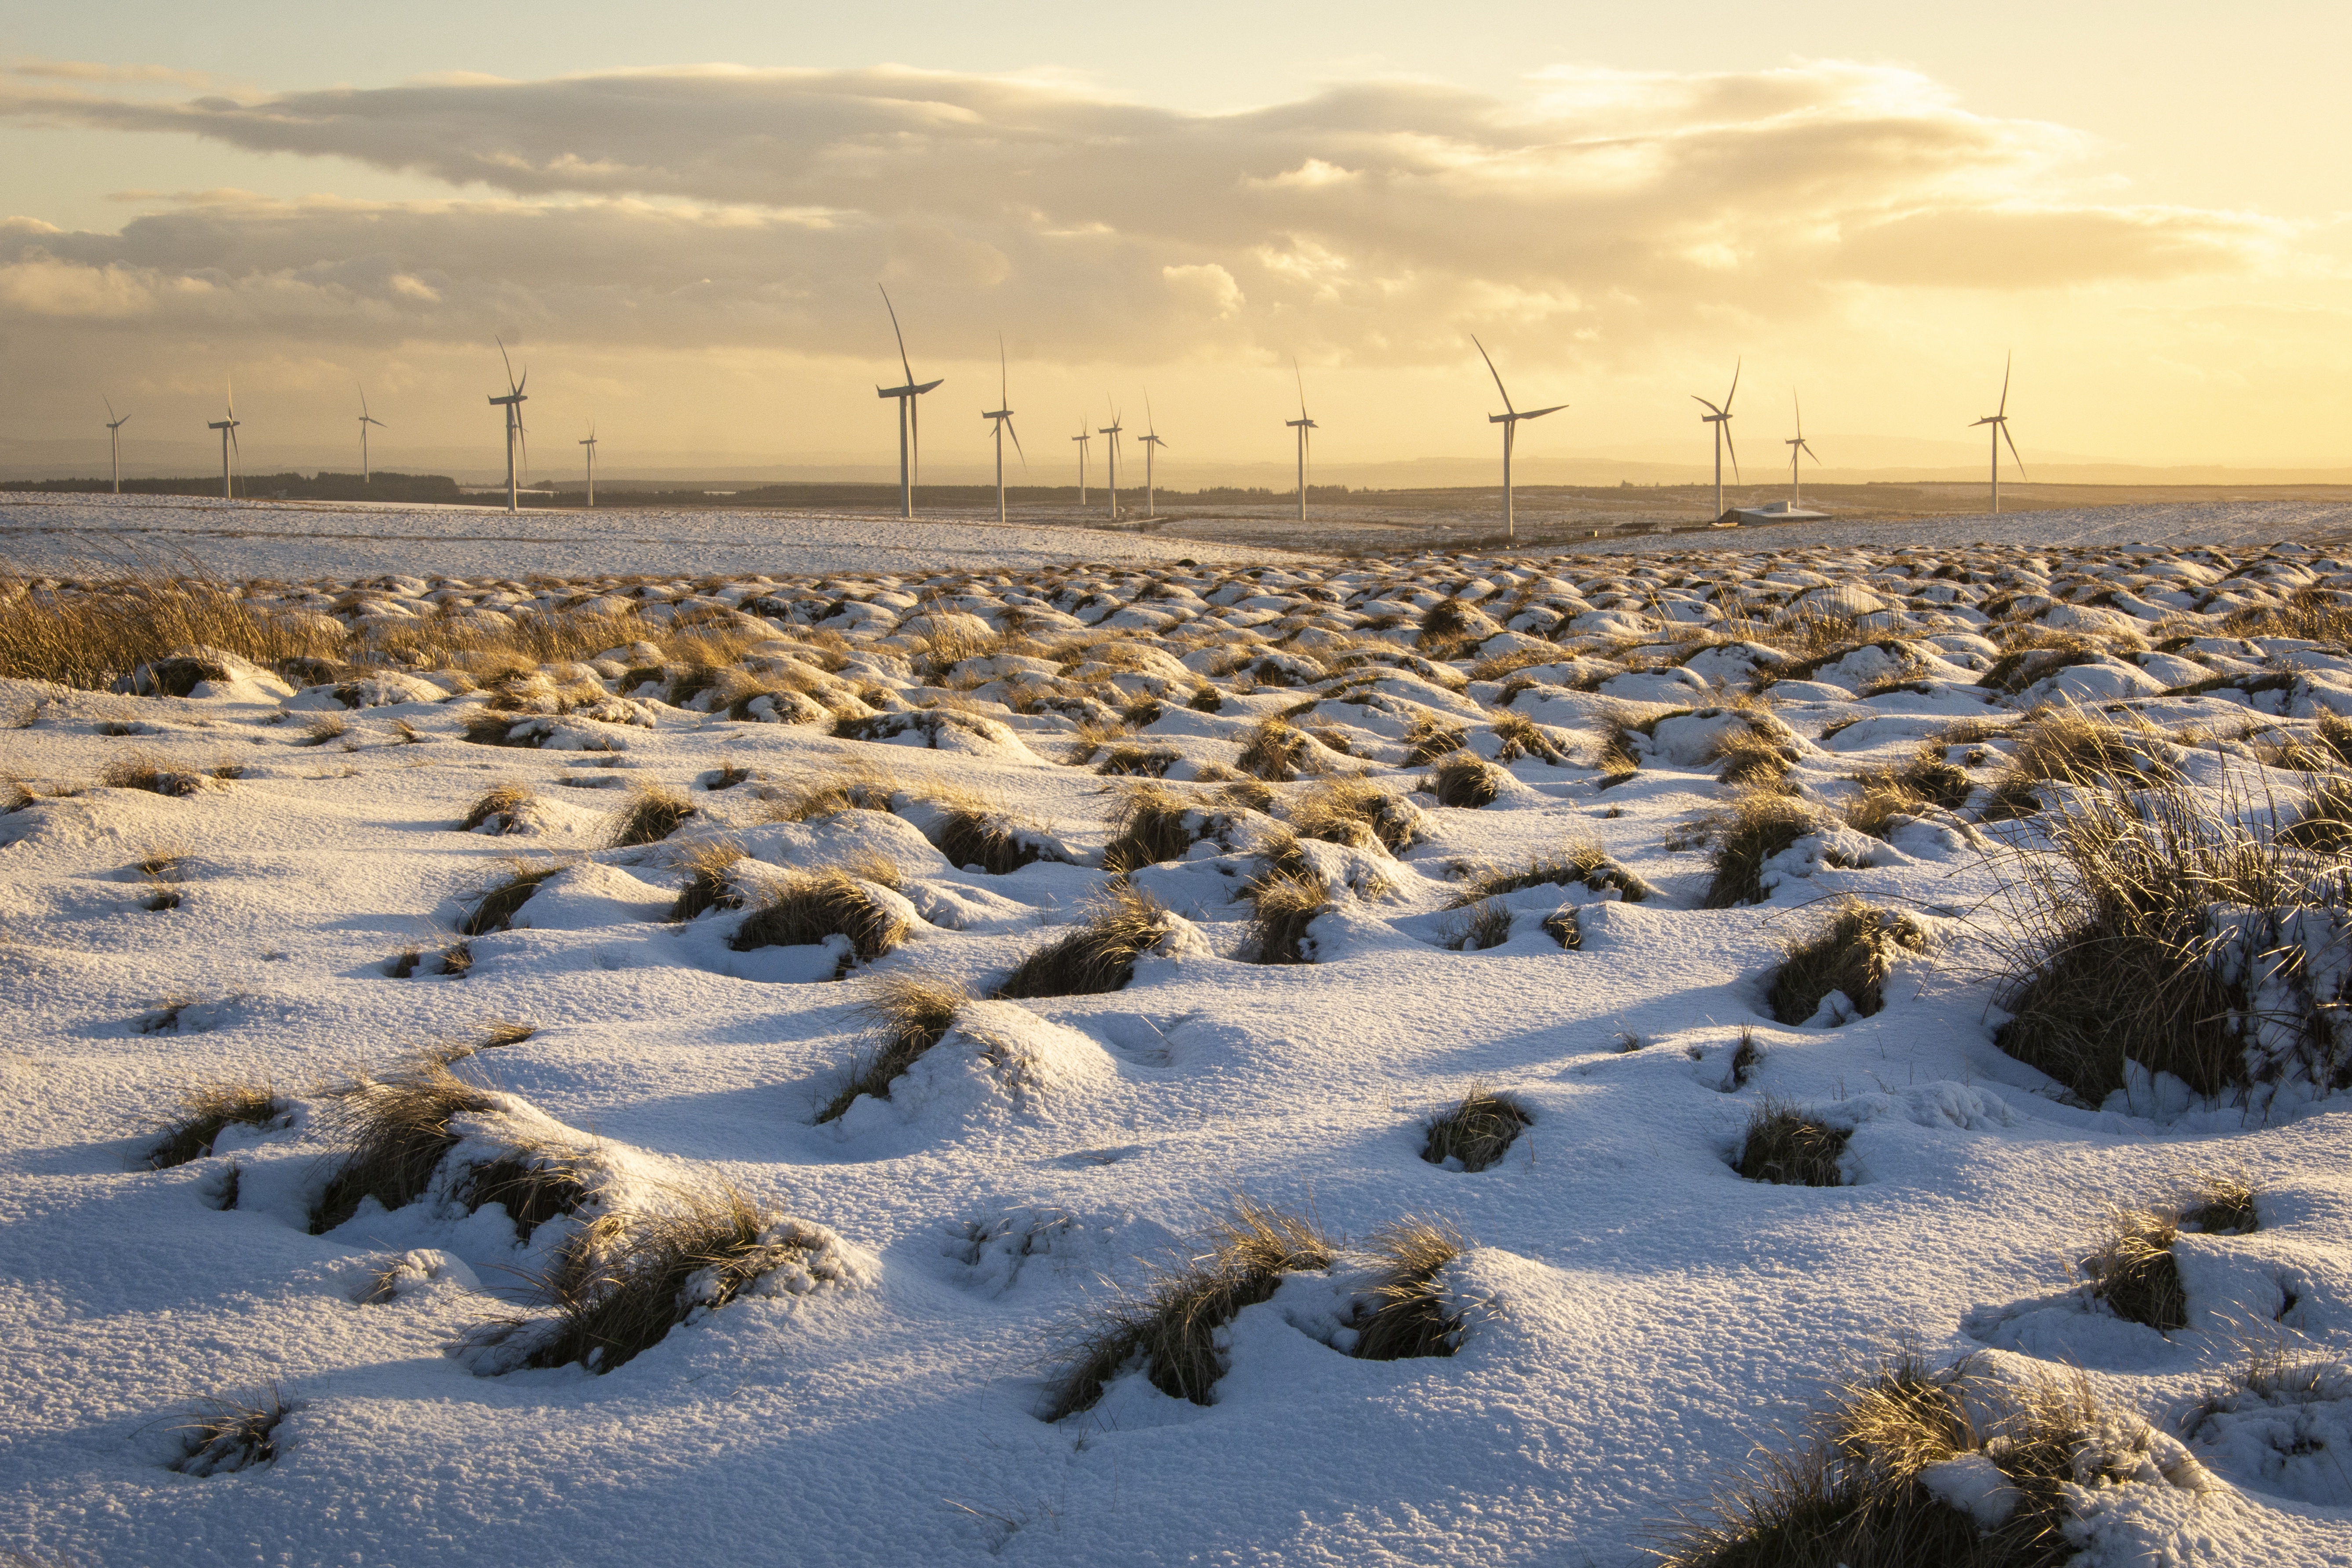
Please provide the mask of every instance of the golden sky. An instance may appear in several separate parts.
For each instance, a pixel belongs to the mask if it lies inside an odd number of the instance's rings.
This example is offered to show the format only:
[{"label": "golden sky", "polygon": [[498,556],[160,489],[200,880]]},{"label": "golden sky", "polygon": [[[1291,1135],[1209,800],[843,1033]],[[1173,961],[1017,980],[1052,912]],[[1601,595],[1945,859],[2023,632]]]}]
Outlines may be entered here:
[{"label": "golden sky", "polygon": [[1571,405],[1522,437],[1528,458],[1706,458],[1694,392],[1717,398],[1742,362],[1738,426],[1751,479],[1777,466],[1794,395],[1831,465],[1875,467],[1921,442],[1970,444],[2014,349],[2016,433],[2028,456],[2310,468],[2352,465],[2352,251],[2333,72],[2352,45],[2352,6],[2268,5],[2251,22],[2183,5],[1970,8],[1662,6],[1605,18],[1546,7],[1191,7],[1179,14],[901,7],[886,27],[793,7],[530,8],[484,27],[473,7],[404,6],[396,38],[340,8],[238,5],[200,15],[138,1],[6,24],[0,89],[0,433],[21,441],[86,436],[106,395],[145,437],[199,439],[233,374],[252,460],[323,460],[349,443],[360,382],[380,418],[379,463],[497,444],[498,333],[530,365],[534,439],[563,468],[593,417],[613,464],[698,453],[774,464],[890,460],[896,426],[870,387],[898,374],[877,281],[896,298],[919,374],[949,379],[925,404],[927,463],[941,478],[981,461],[1002,334],[1033,479],[1066,483],[1071,431],[1152,406],[1174,485],[1224,465],[1286,461],[1301,363],[1325,471],[1405,458],[1489,457],[1496,399],[1469,337],[1485,339],[1520,402]]}]

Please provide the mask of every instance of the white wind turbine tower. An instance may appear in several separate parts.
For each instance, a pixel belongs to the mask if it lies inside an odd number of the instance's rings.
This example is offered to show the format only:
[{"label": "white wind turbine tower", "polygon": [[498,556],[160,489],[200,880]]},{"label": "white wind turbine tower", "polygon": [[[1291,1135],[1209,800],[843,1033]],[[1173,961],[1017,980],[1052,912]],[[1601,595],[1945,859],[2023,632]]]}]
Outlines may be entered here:
[{"label": "white wind turbine tower", "polygon": [[583,446],[586,465],[586,506],[593,509],[593,479],[596,441],[595,426],[592,420],[591,436],[576,443]]},{"label": "white wind turbine tower", "polygon": [[[915,384],[900,329],[886,289],[881,289],[901,355],[906,382],[896,388],[877,388],[877,397],[898,400],[901,470],[902,517],[910,521],[914,516],[912,502],[914,476],[919,463],[919,429],[916,398],[943,384],[943,378],[919,384]],[[910,467],[910,437],[913,446]]]},{"label": "white wind turbine tower", "polygon": [[1999,453],[2004,441],[2008,442],[2021,479],[2024,476],[2022,461],[2008,431],[2005,409],[2014,353],[2005,360],[2004,377],[2000,399],[1996,414],[1973,422],[1969,427],[1990,425],[1990,510],[1996,515],[1999,511]]},{"label": "white wind turbine tower", "polygon": [[1147,467],[1147,518],[1155,517],[1153,458],[1155,449],[1167,444],[1156,435],[1156,425],[1147,390],[1147,433],[1139,439],[1146,447]]},{"label": "white wind turbine tower", "polygon": [[1818,463],[1818,458],[1802,437],[1801,402],[1792,392],[1792,405],[1795,411],[1797,434],[1794,437],[1784,440],[1784,444],[1790,447],[1792,504],[1801,503],[1801,497],[1799,466],[1800,455],[1814,457]]},{"label": "white wind turbine tower", "polygon": [[236,439],[234,433],[241,423],[234,415],[233,384],[232,380],[227,386],[226,411],[224,420],[208,423],[207,428],[221,432],[224,471],[224,499],[233,499],[233,484],[231,462],[232,452],[236,449]]},{"label": "white wind turbine tower", "polygon": [[1306,471],[1311,443],[1310,431],[1318,426],[1308,415],[1304,400],[1303,375],[1294,356],[1294,374],[1297,383],[1300,403],[1300,417],[1285,423],[1297,432],[1297,485],[1298,520],[1303,523],[1306,519],[1307,499]]},{"label": "white wind turbine tower", "polygon": [[1069,438],[1079,446],[1078,462],[1079,468],[1080,505],[1083,511],[1087,498],[1087,456],[1092,437],[1083,423],[1085,416],[1082,412],[1079,434]]},{"label": "white wind turbine tower", "polygon": [[374,420],[369,411],[362,386],[359,387],[362,405],[362,414],[358,416],[362,450],[362,485],[368,484],[370,477],[369,441],[369,426],[387,427],[382,421]]},{"label": "white wind turbine tower", "polygon": [[108,425],[112,468],[112,489],[115,494],[121,494],[119,440],[119,429],[128,422],[130,416],[115,417],[109,400],[102,398],[110,416]]},{"label": "white wind turbine tower", "polygon": [[508,510],[518,511],[517,441],[524,434],[519,405],[528,398],[522,388],[528,380],[528,367],[520,382],[516,379],[500,337],[498,341],[509,385],[509,393],[503,396],[488,396],[488,405],[504,408],[508,491]]},{"label": "white wind turbine tower", "polygon": [[1009,406],[1009,381],[1003,342],[1000,334],[1000,408],[995,411],[982,411],[982,418],[993,422],[992,438],[994,447],[997,496],[1000,525],[1006,521],[1006,510],[1002,449],[1005,437],[1010,434],[1025,469],[1025,454],[1012,426],[1013,412]]},{"label": "white wind turbine tower", "polygon": [[1702,422],[1715,426],[1715,459],[1716,518],[1720,519],[1725,510],[1721,472],[1725,447],[1730,445],[1736,480],[1739,473],[1735,445],[1731,442],[1729,422],[1733,416],[1731,411],[1742,363],[1736,362],[1734,379],[1723,405],[1719,407],[1705,398],[1691,395],[1710,411],[1702,416]]},{"label": "white wind turbine tower", "polygon": [[1474,334],[1473,339],[1487,365],[1506,405],[1506,414],[1489,416],[1490,423],[1503,425],[1503,484],[1507,538],[1515,538],[1515,511],[1511,471],[1511,463],[1517,426],[1519,422],[1537,418],[1570,406],[1562,405],[1528,411],[1516,410],[1491,359]]},{"label": "white wind turbine tower", "polygon": [[1098,428],[1097,432],[1107,437],[1107,473],[1108,506],[1108,518],[1115,521],[1118,516],[1117,500],[1117,471],[1118,437],[1123,428],[1119,415],[1114,407],[1112,426]]}]

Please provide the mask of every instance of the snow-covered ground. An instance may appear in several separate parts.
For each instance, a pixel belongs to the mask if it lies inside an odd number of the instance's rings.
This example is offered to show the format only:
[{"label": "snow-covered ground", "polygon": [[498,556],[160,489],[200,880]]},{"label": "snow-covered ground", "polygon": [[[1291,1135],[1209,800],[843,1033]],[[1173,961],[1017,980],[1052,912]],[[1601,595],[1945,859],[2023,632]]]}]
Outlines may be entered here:
[{"label": "snow-covered ground", "polygon": [[[1872,838],[1840,819],[1858,769],[1903,766],[1952,724],[2068,700],[2144,716],[2192,786],[2301,778],[2256,756],[2352,707],[2352,658],[2305,643],[2231,636],[2229,616],[2352,587],[2352,567],[2314,551],[1809,550],[1610,563],[1442,558],[1233,570],[1172,566],[1183,542],[1017,532],[907,547],[898,528],[791,543],[793,577],[719,515],[666,554],[600,542],[566,585],[522,587],[552,544],[436,538],[435,579],[374,577],[397,542],[190,542],[217,571],[359,581],[274,600],[372,638],[455,621],[488,638],[537,616],[625,613],[642,635],[532,678],[457,658],[395,676],[217,665],[185,698],[0,685],[0,762],[32,795],[0,818],[0,1543],[97,1563],[1183,1563],[1625,1564],[1898,1336],[2011,1380],[2080,1368],[2105,1404],[2188,1446],[2200,1465],[2082,1494],[2079,1541],[2095,1562],[2352,1563],[2352,1399],[2196,1427],[2188,1408],[2263,1347],[2340,1358],[2352,1341],[2352,1109],[2324,1083],[2202,1100],[2166,1079],[2089,1105],[1996,1047],[1994,949],[2031,824],[1922,805]],[[1232,1320],[1211,1404],[1172,1398],[1130,1370],[1090,1412],[1039,1418],[1074,1329],[1241,1193],[1358,1239],[1409,1214],[1451,1219],[1471,1243],[1441,1278],[1457,1353],[1379,1363],[1346,1354],[1349,1273],[1303,1272]],[[589,1224],[719,1183],[840,1238],[832,1272],[703,1312],[609,1373],[447,1353],[486,1321],[548,1312],[529,1281]],[[989,987],[1107,893],[1117,745],[1151,752],[1209,837],[1129,877],[1184,922],[1112,993],[981,1005],[887,1092],[816,1121],[874,1033],[860,1009],[901,970]],[[457,1066],[499,1093],[420,1200],[310,1232],[336,1162],[333,1086],[497,1019],[534,1031]],[[731,837],[750,879],[892,859],[910,934],[870,963],[829,945],[733,949],[741,910],[667,921],[688,849]],[[2239,1171],[2259,1190],[2260,1230],[2176,1242],[2189,1323],[2168,1334],[2116,1317],[2080,1285],[2105,1204],[2162,1204],[2193,1169]],[[1253,963],[1244,889],[1325,779],[1358,773],[1407,799],[1417,840],[1297,845],[1331,892],[1299,964]],[[1880,1011],[1780,1022],[1766,997],[1784,945],[1843,892],[1910,914],[1927,947],[1897,961]],[[1723,742],[1747,731],[1778,747],[1816,827],[1767,864],[1762,902],[1706,909]],[[591,1197],[520,1240],[505,1207],[460,1201],[466,1162],[522,1142],[570,1150]],[[284,1100],[281,1125],[228,1128],[204,1158],[153,1170],[154,1128],[184,1086],[261,1074]],[[1591,840],[1653,892],[1547,883],[1504,895],[1500,945],[1463,949],[1465,878]],[[1735,1172],[1750,1117],[1769,1098],[1849,1132],[1840,1186],[1772,1185]],[[274,1384],[289,1404],[271,1462],[203,1477],[173,1471],[199,1401]],[[1534,1119],[1498,1164],[1473,1173],[1423,1160],[1426,1119],[1481,1083],[1517,1095]],[[954,791],[973,791],[1043,857],[1001,875],[955,866],[933,846]],[[1445,730],[1501,771],[1491,805],[1440,805],[1406,743]],[[451,974],[436,955],[515,858],[563,867]],[[694,813],[662,843],[604,848],[627,785],[680,791]],[[1777,683],[1769,627],[1850,616],[1851,649]],[[1242,780],[1253,727],[1285,716],[1317,736],[1297,781]],[[1977,684],[2026,624],[2083,643],[2020,690]],[[777,820],[797,789],[850,774],[880,781],[889,807]],[[1995,731],[1937,750],[1982,786],[2012,748]],[[457,830],[470,804],[507,781],[530,793],[498,832]],[[194,779],[179,797],[99,781],[139,755]],[[676,637],[686,625],[733,639],[715,687]],[[698,577],[600,597],[591,572],[670,572]],[[1508,754],[1530,732],[1570,760]]]}]

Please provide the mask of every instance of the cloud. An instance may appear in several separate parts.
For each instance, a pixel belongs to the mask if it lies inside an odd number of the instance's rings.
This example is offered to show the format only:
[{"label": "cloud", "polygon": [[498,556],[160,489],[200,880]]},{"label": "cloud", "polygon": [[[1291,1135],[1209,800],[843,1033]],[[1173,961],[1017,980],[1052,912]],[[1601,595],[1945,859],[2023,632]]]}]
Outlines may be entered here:
[{"label": "cloud", "polygon": [[107,79],[60,65],[0,83],[0,121],[194,136],[246,150],[337,159],[442,179],[464,196],[427,202],[277,201],[209,191],[101,235],[0,227],[0,258],[16,277],[0,309],[327,342],[470,341],[522,320],[544,341],[577,334],[677,348],[766,342],[808,353],[871,352],[876,279],[937,352],[982,353],[1004,324],[1064,362],[1164,360],[1211,353],[1410,366],[1459,359],[1466,331],[1509,320],[1521,342],[1620,362],[1649,352],[1701,311],[1787,321],[1832,310],[1859,288],[2040,290],[2159,280],[2263,267],[2292,237],[2283,226],[2241,215],[2067,200],[2084,138],[2056,125],[1969,114],[1933,80],[1895,68],[1830,60],[1759,72],[1678,75],[1556,68],[1509,100],[1417,81],[1356,82],[1244,113],[1193,114],[1125,102],[1058,82],[904,69],[776,70],[717,67],[606,73],[529,81],[454,77],[390,88],[162,101],[100,90]]}]

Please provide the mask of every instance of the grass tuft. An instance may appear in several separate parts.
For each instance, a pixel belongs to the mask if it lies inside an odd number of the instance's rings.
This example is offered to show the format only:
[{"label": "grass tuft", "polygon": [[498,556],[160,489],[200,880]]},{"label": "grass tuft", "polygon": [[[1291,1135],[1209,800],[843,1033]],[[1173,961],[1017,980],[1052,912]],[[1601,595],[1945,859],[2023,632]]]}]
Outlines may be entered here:
[{"label": "grass tuft", "polygon": [[1833,1128],[1808,1118],[1788,1105],[1767,1098],[1754,1106],[1735,1168],[1743,1178],[1765,1183],[1823,1187],[1845,1184],[1840,1164],[1851,1130]]},{"label": "grass tuft", "polygon": [[703,840],[681,850],[674,861],[687,875],[666,917],[670,921],[690,921],[711,909],[740,909],[744,900],[732,877],[734,868],[751,857],[742,846],[730,838]]},{"label": "grass tuft", "polygon": [[1425,1138],[1421,1158],[1433,1164],[1443,1164],[1449,1159],[1459,1160],[1464,1172],[1480,1172],[1499,1162],[1522,1131],[1533,1123],[1533,1115],[1520,1100],[1507,1092],[1496,1092],[1481,1082],[1474,1083],[1460,1101],[1434,1116],[1425,1124]]},{"label": "grass tuft", "polygon": [[889,1085],[946,1035],[972,994],[958,982],[906,970],[879,977],[874,995],[860,1012],[879,1031],[880,1041],[854,1063],[848,1078],[816,1117],[818,1124],[838,1120],[862,1094],[887,1100]]},{"label": "grass tuft", "polygon": [[2124,789],[2145,788],[2179,782],[2181,774],[2159,754],[2165,737],[2149,728],[2126,729],[2074,708],[2048,709],[2029,719],[2020,732],[2010,762],[1991,786],[1991,795],[1981,815],[1989,821],[2032,816],[2040,808],[2039,787],[2051,783]]},{"label": "grass tuft", "polygon": [[1445,807],[1477,808],[1490,804],[1500,795],[1507,774],[1467,751],[1456,751],[1438,759],[1423,786]]},{"label": "grass tuft", "polygon": [[2117,1316],[2167,1332],[2189,1327],[2186,1295],[2171,1248],[2179,1230],[2174,1218],[2150,1211],[2109,1206],[2107,1229],[2096,1251],[2081,1261],[2089,1296],[2106,1304]]},{"label": "grass tuft", "polygon": [[1767,790],[1756,790],[1742,795],[1714,826],[1713,877],[1701,907],[1718,910],[1759,901],[1766,896],[1760,880],[1766,862],[1816,829],[1811,811],[1799,802]]},{"label": "grass tuft", "polygon": [[509,876],[488,888],[457,928],[461,936],[475,937],[508,929],[541,884],[570,868],[568,862],[557,861],[531,864],[518,860],[510,861]]},{"label": "grass tuft", "polygon": [[2199,1172],[2190,1176],[2188,1194],[2179,1215],[2179,1226],[2199,1233],[2216,1235],[2249,1235],[2261,1228],[2256,1205],[2260,1193],[2242,1174],[2232,1173]]},{"label": "grass tuft", "polygon": [[190,1087],[180,1093],[174,1115],[162,1125],[161,1134],[147,1156],[149,1167],[157,1170],[181,1165],[209,1155],[219,1133],[233,1123],[265,1128],[277,1124],[289,1110],[266,1076],[258,1079],[212,1082]]},{"label": "grass tuft", "polygon": [[1205,835],[1192,802],[1164,786],[1147,783],[1124,788],[1112,825],[1112,837],[1104,853],[1103,868],[1118,876],[1143,866],[1181,858],[1194,842]]},{"label": "grass tuft", "polygon": [[1446,1293],[1438,1277],[1467,1247],[1464,1237],[1451,1223],[1409,1215],[1375,1231],[1363,1245],[1372,1260],[1371,1278],[1364,1291],[1373,1309],[1358,1320],[1354,1355],[1360,1359],[1380,1361],[1453,1355],[1464,1327],[1460,1314],[1449,1312]]},{"label": "grass tuft", "polygon": [[1809,932],[1785,941],[1782,962],[1770,983],[1768,1001],[1778,1022],[1795,1026],[1811,1020],[1832,992],[1843,993],[1857,1016],[1874,1016],[1884,1005],[1883,984],[1898,953],[1925,952],[1927,933],[1912,918],[1848,898],[1839,901]]},{"label": "grass tuft", "polygon": [[632,788],[626,800],[614,814],[606,832],[606,847],[615,848],[637,847],[663,841],[697,813],[697,808],[683,794],[656,784],[640,783]]},{"label": "grass tuft", "polygon": [[450,1126],[455,1118],[495,1110],[498,1102],[488,1091],[455,1076],[437,1054],[415,1056],[381,1078],[362,1077],[340,1089],[324,1130],[347,1151],[311,1209],[310,1234],[326,1234],[351,1219],[365,1199],[373,1197],[387,1211],[405,1206],[426,1192],[439,1162],[463,1135]]},{"label": "grass tuft", "polygon": [[951,866],[962,870],[975,867],[987,875],[1004,875],[1047,857],[1046,849],[1004,810],[1001,804],[976,790],[958,787],[935,792],[929,797],[941,810],[932,830],[932,842]]},{"label": "grass tuft", "polygon": [[887,776],[866,767],[843,766],[819,776],[789,792],[779,792],[771,796],[763,817],[770,821],[806,822],[855,809],[890,811],[895,785]]},{"label": "grass tuft", "polygon": [[1288,783],[1313,767],[1313,742],[1302,731],[1280,718],[1263,719],[1244,736],[1236,765],[1245,773],[1269,783]]},{"label": "grass tuft", "polygon": [[1626,902],[1642,902],[1652,892],[1646,882],[1614,860],[1595,840],[1577,840],[1556,852],[1531,857],[1524,867],[1514,868],[1492,868],[1474,873],[1452,900],[1449,907],[1458,908],[1537,886],[1580,884],[1594,891],[1616,889]]},{"label": "grass tuft", "polygon": [[247,1392],[205,1399],[176,1430],[185,1435],[184,1451],[168,1468],[182,1474],[202,1477],[230,1473],[272,1461],[278,1455],[276,1431],[290,1408],[276,1383]]},{"label": "grass tuft", "polygon": [[1117,887],[1073,931],[1026,955],[992,994],[997,996],[1018,999],[1112,993],[1129,983],[1138,958],[1167,940],[1177,930],[1176,918],[1151,896],[1128,887]]},{"label": "grass tuft", "polygon": [[524,812],[538,798],[527,785],[518,781],[497,784],[478,798],[469,807],[458,826],[458,831],[473,832],[488,825],[494,835],[504,836],[522,832]]},{"label": "grass tuft", "polygon": [[135,789],[180,799],[196,794],[203,786],[202,775],[171,769],[159,758],[148,752],[133,752],[122,757],[110,759],[104,763],[100,772],[100,782],[108,787]]},{"label": "grass tuft", "polygon": [[1297,964],[1312,962],[1300,946],[1311,921],[1332,907],[1331,889],[1327,878],[1311,869],[1273,872],[1256,881],[1251,897],[1253,912],[1244,947],[1252,962],[1260,963]]},{"label": "grass tuft", "polygon": [[1364,780],[1334,778],[1322,781],[1303,792],[1289,806],[1286,821],[1299,837],[1360,848],[1379,847],[1398,854],[1420,839],[1424,826],[1418,812],[1401,795]]},{"label": "grass tuft", "polygon": [[841,868],[791,873],[756,906],[729,942],[739,952],[766,946],[814,945],[835,934],[849,940],[856,961],[870,962],[894,950],[912,931],[912,922],[874,895],[866,880]]}]

